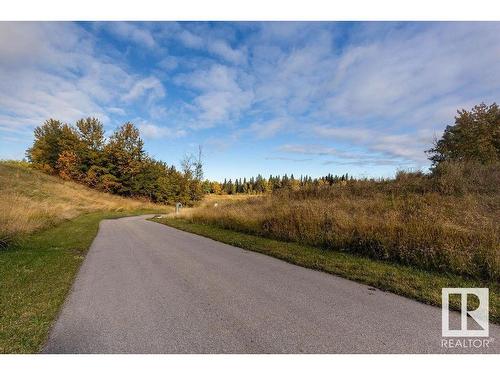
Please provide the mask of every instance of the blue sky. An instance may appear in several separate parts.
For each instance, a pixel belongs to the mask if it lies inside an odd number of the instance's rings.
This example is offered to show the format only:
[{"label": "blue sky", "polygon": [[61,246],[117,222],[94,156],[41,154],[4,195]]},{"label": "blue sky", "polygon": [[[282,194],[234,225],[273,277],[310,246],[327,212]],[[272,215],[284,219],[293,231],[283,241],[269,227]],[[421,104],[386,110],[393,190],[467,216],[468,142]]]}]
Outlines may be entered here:
[{"label": "blue sky", "polygon": [[424,151],[452,120],[458,108],[469,108],[482,101],[489,103],[500,99],[500,23],[446,23],[320,22],[180,23],[170,22],[148,23],[131,22],[85,23],[14,23],[0,22],[0,158],[22,158],[32,141],[32,130],[50,116],[72,124],[81,117],[96,116],[103,121],[108,134],[125,121],[131,121],[140,128],[148,154],[176,166],[186,153],[194,153],[200,143],[205,153],[205,176],[212,179],[288,173],[317,176],[333,173],[361,176],[391,176],[399,168],[428,168]]}]

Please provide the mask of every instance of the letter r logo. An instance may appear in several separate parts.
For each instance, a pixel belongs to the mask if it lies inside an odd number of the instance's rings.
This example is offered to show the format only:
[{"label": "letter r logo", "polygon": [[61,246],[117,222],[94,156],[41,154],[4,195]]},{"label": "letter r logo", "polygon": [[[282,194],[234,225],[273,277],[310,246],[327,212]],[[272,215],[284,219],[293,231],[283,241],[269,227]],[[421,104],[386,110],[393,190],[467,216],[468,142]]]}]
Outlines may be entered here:
[{"label": "letter r logo", "polygon": [[[442,336],[447,337],[489,337],[489,322],[488,318],[489,312],[489,292],[488,288],[442,288]],[[461,314],[460,329],[450,329],[449,324],[449,295],[460,295],[461,301]],[[467,305],[468,295],[476,295],[479,301],[479,306],[474,310],[469,310]],[[468,329],[468,316],[472,318],[482,329]]]}]

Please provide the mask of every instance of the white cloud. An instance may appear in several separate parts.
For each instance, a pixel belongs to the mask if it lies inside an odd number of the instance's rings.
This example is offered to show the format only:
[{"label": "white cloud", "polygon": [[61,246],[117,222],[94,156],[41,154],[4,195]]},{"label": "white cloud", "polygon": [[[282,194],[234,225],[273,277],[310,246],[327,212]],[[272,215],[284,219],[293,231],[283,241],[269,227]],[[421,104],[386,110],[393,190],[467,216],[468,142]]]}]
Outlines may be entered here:
[{"label": "white cloud", "polygon": [[140,100],[143,96],[147,101],[164,96],[163,85],[155,78],[146,78],[127,72],[127,68],[108,56],[97,51],[95,45],[95,36],[78,25],[71,23],[54,23],[22,22],[20,23],[0,23],[0,111],[0,125],[4,131],[29,131],[49,118],[57,118],[63,121],[72,123],[81,117],[90,116],[99,117],[106,125],[114,114],[125,115],[124,109],[118,106],[124,92],[126,98]]},{"label": "white cloud", "polygon": [[130,91],[123,96],[123,100],[128,101],[132,101],[137,99],[145,95],[147,95],[150,100],[155,100],[161,98],[165,96],[165,91],[163,86],[161,82],[157,78],[153,77],[147,77],[135,83],[130,90]]},{"label": "white cloud", "polygon": [[[328,83],[332,91],[329,99],[325,103],[325,111],[351,117],[391,117],[402,115],[441,100],[455,97],[455,104],[461,104],[465,96],[480,96],[486,87],[500,87],[500,72],[495,67],[500,51],[499,25],[486,23],[445,23],[419,29],[411,28],[400,30],[398,34],[384,32],[381,37],[362,47],[357,46],[348,48],[338,60],[339,68]],[[468,92],[459,92],[466,84]]]},{"label": "white cloud", "polygon": [[31,128],[42,123],[47,118],[56,118],[70,122],[85,116],[97,116],[106,122],[108,118],[103,108],[86,92],[80,89],[77,83],[68,81],[61,77],[56,76],[41,72],[10,72],[7,76],[0,70],[0,86],[6,86],[15,83],[13,90],[0,89],[0,107],[7,111],[4,115],[16,121],[4,125],[22,128]]},{"label": "white cloud", "polygon": [[150,31],[135,24],[128,22],[107,22],[105,24],[110,32],[121,39],[151,48],[155,47],[156,45],[155,39]]},{"label": "white cloud", "polygon": [[178,85],[184,85],[197,91],[198,95],[193,100],[194,107],[192,108],[196,117],[194,127],[210,127],[215,125],[216,123],[238,118],[242,111],[249,108],[253,99],[253,93],[251,89],[240,86],[239,79],[239,72],[233,68],[218,64],[214,64],[207,69],[202,69],[196,70],[189,74],[179,75],[175,81]]},{"label": "white cloud", "polygon": [[241,112],[243,110],[249,106],[252,94],[239,89],[236,91],[210,91],[198,96],[194,101],[200,111],[199,116],[199,120],[207,126],[211,126],[215,123],[228,120],[233,116],[237,117]]},{"label": "white cloud", "polygon": [[108,112],[122,116],[124,116],[126,115],[126,111],[122,108],[118,107],[107,107],[106,109]]},{"label": "white cloud", "polygon": [[[67,23],[7,22],[0,22],[0,50],[2,58],[0,60],[0,68],[3,70],[18,70],[30,68],[35,66],[49,68],[53,70],[59,70],[60,66],[66,66],[70,64],[78,64],[80,57],[90,52],[91,47],[85,37],[85,33],[73,24]],[[79,53],[71,53],[78,47]]]},{"label": "white cloud", "polygon": [[185,130],[179,129],[173,129],[165,127],[161,127],[150,123],[140,122],[138,126],[141,135],[148,139],[171,138],[177,138],[185,136],[187,134]]},{"label": "white cloud", "polygon": [[304,158],[300,159],[287,157],[276,156],[274,157],[267,157],[264,159],[269,160],[278,160],[283,161],[300,162],[308,162],[314,160],[310,158]]},{"label": "white cloud", "polygon": [[354,140],[362,142],[372,139],[374,135],[374,133],[371,129],[350,127],[335,127],[321,126],[317,126],[312,129],[312,131],[321,137],[327,137],[335,139],[346,140]]},{"label": "white cloud", "polygon": [[234,49],[230,46],[223,40],[218,39],[218,40],[209,41],[207,46],[207,50],[221,57],[227,61],[236,64],[241,64],[246,62],[246,53],[242,50]]},{"label": "white cloud", "polygon": [[[421,163],[426,161],[425,149],[429,148],[432,136],[452,120],[455,110],[461,106],[468,107],[478,101],[494,99],[491,92],[500,88],[500,72],[494,67],[500,50],[499,26],[492,24],[404,24],[403,28],[395,24],[357,25],[351,31],[348,43],[339,48],[336,42],[336,31],[332,24],[288,23],[261,23],[256,27],[262,29],[236,48],[216,37],[207,37],[211,30],[189,32],[188,36],[199,35],[195,48],[204,49],[235,65],[214,64],[208,68],[199,68],[173,79],[177,85],[193,88],[199,92],[188,105],[197,113],[197,127],[209,127],[221,122],[234,121],[247,114],[270,119],[254,122],[244,130],[235,130],[235,136],[250,131],[258,138],[270,138],[283,130],[282,118],[292,119],[293,128],[298,134],[339,143],[346,147],[364,147],[367,152],[382,152],[393,157]],[[470,85],[472,90],[460,90]],[[241,65],[249,57],[248,64]]]},{"label": "white cloud", "polygon": [[183,85],[202,91],[235,91],[239,89],[237,78],[238,71],[236,69],[220,64],[212,64],[208,69],[198,69],[191,72],[192,73],[178,75],[174,81],[179,85]]},{"label": "white cloud", "polygon": [[268,120],[270,121],[252,123],[247,130],[251,133],[255,135],[259,139],[263,139],[272,137],[285,128],[286,123],[286,119],[282,118],[276,118],[278,119]]},{"label": "white cloud", "polygon": [[178,37],[181,41],[186,47],[198,49],[203,47],[204,45],[203,39],[199,36],[187,30],[182,30],[178,35]]},{"label": "white cloud", "polygon": [[357,128],[351,127],[339,128],[333,127],[320,126],[313,128],[313,132],[324,139],[329,139],[334,140],[339,143],[346,141],[350,144],[356,146],[363,146],[367,152],[375,152],[384,154],[389,156],[419,163],[425,163],[426,159],[426,155],[424,151],[430,147],[432,139],[425,131],[413,131],[409,130],[409,133],[403,134],[393,134],[385,129],[375,130],[364,128]]},{"label": "white cloud", "polygon": [[293,145],[287,144],[279,147],[279,152],[295,153],[311,155],[337,155],[341,153],[337,149],[329,147],[325,147],[316,145],[311,145],[307,146],[303,145]]},{"label": "white cloud", "polygon": [[[389,142],[389,149],[384,145],[377,150],[377,148],[346,151],[331,147],[319,145],[294,145],[288,144],[280,146],[277,150],[281,153],[293,154],[310,155],[320,160],[322,165],[337,165],[341,166],[345,165],[356,166],[391,166],[406,167],[413,164],[414,166],[414,161],[407,156],[414,156],[394,149]],[[275,157],[285,159],[295,159],[286,157]],[[328,157],[327,161],[323,157]]]},{"label": "white cloud", "polygon": [[178,67],[179,63],[179,59],[174,56],[168,56],[164,58],[158,63],[158,66],[167,71],[171,71],[176,69]]},{"label": "white cloud", "polygon": [[234,64],[243,64],[247,61],[246,48],[239,49],[231,47],[227,40],[221,38],[213,37],[214,31],[209,29],[203,30],[191,31],[185,28],[176,34],[178,39],[185,46],[192,49],[200,50],[204,50],[214,55],[223,59],[227,62]]},{"label": "white cloud", "polygon": [[[344,146],[363,147],[369,152],[381,152],[418,163],[425,163],[424,149],[430,148],[432,137],[453,120],[456,108],[469,108],[480,101],[493,102],[500,93],[500,71],[496,67],[500,53],[500,25],[493,23],[435,23],[430,24],[359,24],[350,31],[348,43],[337,49],[333,32],[323,25],[311,34],[307,28],[300,31],[307,37],[297,35],[300,25],[287,24],[280,33],[279,24],[262,24],[262,32],[250,48],[252,58],[251,64],[256,82],[254,88],[257,108],[269,115],[295,117],[298,125],[303,124],[301,133],[320,139],[325,137],[335,144],[340,143]],[[326,124],[322,127],[309,125],[312,123]]]}]

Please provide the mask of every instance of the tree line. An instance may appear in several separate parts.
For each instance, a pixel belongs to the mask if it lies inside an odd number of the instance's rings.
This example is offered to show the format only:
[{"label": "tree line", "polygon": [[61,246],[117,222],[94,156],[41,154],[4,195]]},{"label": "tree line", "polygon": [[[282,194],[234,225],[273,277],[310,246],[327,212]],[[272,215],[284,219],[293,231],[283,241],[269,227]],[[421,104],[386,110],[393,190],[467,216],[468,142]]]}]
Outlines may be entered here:
[{"label": "tree line", "polygon": [[58,175],[64,179],[78,182],[100,191],[132,197],[145,198],[154,202],[170,204],[176,202],[188,204],[201,199],[203,195],[201,149],[198,160],[191,156],[182,160],[182,170],[178,170],[173,166],[153,158],[146,153],[138,128],[128,121],[113,132],[109,139],[105,138],[103,125],[97,118],[88,117],[77,121],[74,126],[52,119],[47,120],[44,124],[35,128],[33,145],[26,152],[27,159],[36,167],[48,173]]},{"label": "tree line", "polygon": [[344,183],[354,178],[346,175],[335,175],[329,174],[325,176],[317,178],[313,178],[307,175],[302,175],[296,179],[292,173],[289,177],[288,174],[280,175],[270,175],[267,179],[259,174],[255,177],[245,178],[225,179],[222,183],[215,181],[204,181],[204,191],[208,193],[217,194],[257,194],[266,193],[286,189],[296,190],[306,187],[332,185],[338,183]]}]

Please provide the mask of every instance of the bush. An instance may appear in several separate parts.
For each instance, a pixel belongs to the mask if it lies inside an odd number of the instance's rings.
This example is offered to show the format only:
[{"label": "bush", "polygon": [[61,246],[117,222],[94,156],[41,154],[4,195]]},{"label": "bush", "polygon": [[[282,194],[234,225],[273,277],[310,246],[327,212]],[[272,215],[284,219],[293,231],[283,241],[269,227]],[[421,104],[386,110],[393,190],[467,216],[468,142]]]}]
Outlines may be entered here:
[{"label": "bush", "polygon": [[493,194],[499,194],[500,184],[500,163],[496,162],[485,164],[475,161],[459,162],[461,161],[445,161],[438,164],[434,169],[432,175],[432,179],[434,186],[434,190],[444,194],[461,195],[468,193]]}]

